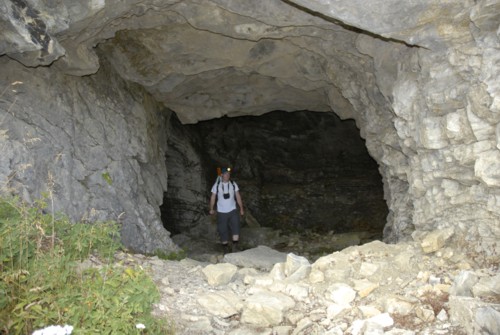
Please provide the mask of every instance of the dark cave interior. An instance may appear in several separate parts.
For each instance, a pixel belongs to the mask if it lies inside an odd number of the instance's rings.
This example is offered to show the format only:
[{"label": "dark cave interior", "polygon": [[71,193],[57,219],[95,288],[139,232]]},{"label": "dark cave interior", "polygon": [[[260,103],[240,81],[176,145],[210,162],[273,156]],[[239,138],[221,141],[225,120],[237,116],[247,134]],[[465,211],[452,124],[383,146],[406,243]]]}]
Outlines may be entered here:
[{"label": "dark cave interior", "polygon": [[[232,178],[240,186],[245,208],[260,226],[285,233],[316,234],[362,232],[369,233],[369,240],[381,239],[388,211],[383,195],[383,186],[377,163],[370,156],[353,120],[342,120],[334,113],[304,111],[294,112],[276,111],[259,116],[225,117],[184,126],[173,116],[171,130],[174,135],[170,136],[166,164],[169,174],[169,190],[164,197],[164,203],[161,209],[164,227],[174,235],[187,234],[208,215],[208,202],[211,187],[215,181],[217,167],[232,167]],[[243,220],[244,226],[250,220]]]}]

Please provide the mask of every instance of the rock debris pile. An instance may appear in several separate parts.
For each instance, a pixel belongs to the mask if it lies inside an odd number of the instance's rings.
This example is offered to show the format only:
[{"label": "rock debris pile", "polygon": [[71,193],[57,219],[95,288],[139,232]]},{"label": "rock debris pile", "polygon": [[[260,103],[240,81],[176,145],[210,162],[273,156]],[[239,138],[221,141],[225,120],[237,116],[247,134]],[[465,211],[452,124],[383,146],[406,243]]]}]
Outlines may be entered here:
[{"label": "rock debris pile", "polygon": [[360,246],[355,246],[322,257],[311,264],[306,258],[291,253],[285,254],[263,246],[219,257],[219,262],[211,264],[188,259],[177,262],[139,255],[120,254],[116,257],[149,270],[161,293],[161,301],[155,305],[154,314],[159,317],[166,317],[174,321],[177,334],[204,334],[293,335],[302,334],[359,335],[385,334],[400,335],[423,334],[498,334],[500,330],[500,275],[498,271],[498,261],[479,263],[477,255],[465,254],[447,243],[450,232],[436,231],[420,236],[413,241],[392,245],[377,241]]}]

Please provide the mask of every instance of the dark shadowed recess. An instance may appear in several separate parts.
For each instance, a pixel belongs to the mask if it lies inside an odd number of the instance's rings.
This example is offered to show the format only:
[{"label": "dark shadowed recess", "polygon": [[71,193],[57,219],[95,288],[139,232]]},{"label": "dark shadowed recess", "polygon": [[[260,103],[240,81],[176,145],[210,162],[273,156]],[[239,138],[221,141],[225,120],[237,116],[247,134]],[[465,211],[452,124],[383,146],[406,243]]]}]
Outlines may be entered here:
[{"label": "dark shadowed recess", "polygon": [[[370,156],[353,120],[341,120],[333,113],[303,111],[293,112],[276,111],[260,116],[250,116],[231,118],[226,117],[184,126],[174,119],[172,123],[173,140],[169,140],[169,147],[178,152],[167,163],[167,169],[174,174],[181,168],[184,179],[195,178],[199,176],[188,177],[190,173],[201,173],[202,188],[199,192],[197,201],[186,199],[184,190],[176,184],[180,183],[169,177],[169,191],[165,194],[162,217],[166,229],[174,234],[183,232],[206,213],[208,197],[216,176],[216,167],[229,166],[233,168],[232,178],[240,185],[241,193],[248,211],[255,217],[260,225],[281,230],[298,232],[309,231],[320,233],[329,232],[342,233],[359,231],[370,232],[381,239],[388,212],[386,203],[383,198],[383,186],[377,163]],[[185,138],[189,145],[179,145],[179,138]],[[178,167],[180,161],[189,166]],[[192,167],[201,164],[199,170]],[[196,159],[188,156],[200,155]]]}]

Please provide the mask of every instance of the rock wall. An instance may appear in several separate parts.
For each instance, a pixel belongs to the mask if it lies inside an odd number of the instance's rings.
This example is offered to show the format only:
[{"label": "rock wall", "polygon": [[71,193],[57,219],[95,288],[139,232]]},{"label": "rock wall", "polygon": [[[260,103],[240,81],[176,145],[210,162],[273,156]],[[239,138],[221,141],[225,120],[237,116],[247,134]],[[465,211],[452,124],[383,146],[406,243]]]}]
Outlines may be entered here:
[{"label": "rock wall", "polygon": [[[369,152],[377,162],[383,178],[385,196],[390,212],[385,231],[385,240],[393,242],[417,237],[423,231],[455,226],[455,241],[487,253],[498,253],[500,193],[499,76],[500,62],[499,21],[500,5],[497,0],[473,1],[449,1],[427,0],[412,4],[396,0],[352,1],[268,0],[259,2],[216,0],[161,1],[143,0],[82,2],[70,0],[58,1],[6,0],[0,4],[0,52],[30,67],[50,65],[47,76],[58,69],[68,74],[84,76],[96,73],[106,58],[122,78],[140,85],[159,102],[176,111],[184,124],[224,116],[257,115],[273,110],[302,110],[333,111],[343,118],[354,118]],[[151,176],[157,163],[141,158],[151,148],[146,140],[136,155],[121,151],[121,162],[132,157],[150,177],[136,182],[153,183],[152,190],[164,188],[164,176]],[[148,199],[147,203],[158,204],[159,192],[137,187],[137,196]],[[82,161],[107,161],[96,157],[117,155],[95,149],[96,153],[81,153]],[[147,221],[160,214],[155,210],[139,209],[135,216]],[[29,159],[10,162],[7,172],[32,163]],[[40,179],[26,179],[26,186],[39,190]],[[31,111],[34,126],[44,121]],[[150,229],[140,220],[135,229],[142,231]],[[18,131],[20,138],[31,138],[28,131]],[[34,71],[15,65],[20,74]],[[119,213],[123,208],[118,204],[108,207]],[[63,188],[72,189],[71,181],[64,181]],[[98,191],[91,190],[87,195],[92,199]],[[71,212],[80,205],[75,204],[66,210]],[[25,150],[38,155],[34,147]],[[37,126],[44,131],[51,126]]]},{"label": "rock wall", "polygon": [[498,68],[491,67],[490,51],[482,49],[476,43],[465,47],[449,49],[445,54],[419,50],[419,68],[414,72],[401,73],[396,83],[394,110],[396,116],[394,121],[402,150],[409,165],[407,174],[413,206],[413,223],[418,231],[455,227],[457,235],[463,244],[477,244],[478,249],[489,253],[500,250],[497,244],[500,232],[499,180],[500,156],[495,130],[500,118],[497,100],[499,90],[487,82],[491,72],[498,72]]},{"label": "rock wall", "polygon": [[[384,40],[361,34],[357,37],[356,46],[361,53],[372,57],[374,69],[373,74],[365,74],[365,80],[342,83],[340,90],[353,106],[355,117],[366,139],[369,151],[379,162],[385,185],[385,193],[391,213],[385,230],[386,241],[396,241],[406,238],[415,229],[413,236],[416,240],[422,231],[454,227],[456,243],[487,254],[498,254],[500,230],[499,193],[499,138],[498,133],[500,88],[496,79],[500,73],[499,14],[500,5],[495,0],[478,3],[464,2],[458,11],[455,3],[444,4],[438,8],[429,3],[419,3],[415,9],[417,18],[406,22],[404,31],[397,27],[398,18],[409,8],[398,3],[389,1],[376,1],[369,4],[375,8],[392,8],[382,17],[369,17],[356,1],[347,6],[337,0],[322,4],[308,1],[292,1],[365,30],[380,34],[389,40]],[[436,15],[456,11],[456,16],[445,15],[439,20]],[[418,25],[424,22],[434,22],[425,28]],[[403,41],[408,45],[394,43],[392,39]]]},{"label": "rock wall", "polygon": [[306,111],[290,112],[275,111],[258,117],[221,118],[184,126],[192,132],[199,134],[204,140],[200,151],[206,155],[206,168],[212,172],[210,182],[214,182],[216,166],[232,166],[232,177],[240,187],[247,212],[252,214],[262,226],[288,231],[298,231],[311,230],[323,233],[330,231],[336,232],[369,231],[379,233],[380,239],[387,215],[387,207],[383,199],[382,183],[376,162],[370,157],[353,121],[342,121],[332,113],[322,113]]},{"label": "rock wall", "polygon": [[203,149],[203,139],[198,132],[181,124],[175,114],[171,114],[169,120],[167,128],[164,130],[166,134],[168,147],[166,151],[165,163],[168,171],[168,185],[167,190],[164,194],[164,201],[161,207],[162,219],[165,228],[173,234],[189,232],[196,224],[207,225],[203,219],[208,215],[208,202],[211,184],[207,183],[206,174],[212,172],[210,180],[214,178],[215,170],[209,171],[209,165],[206,161],[207,156]]},{"label": "rock wall", "polygon": [[122,240],[130,249],[148,253],[158,250],[176,250],[159,219],[159,210],[167,179],[164,158],[166,148],[165,119],[158,111],[159,106],[139,86],[127,84],[104,65],[96,75],[89,77],[79,77],[67,76],[48,68],[29,69],[6,57],[0,57],[0,85],[2,94],[0,98],[0,146],[1,150],[0,171],[0,185],[2,193],[15,193],[30,202],[40,198],[44,192],[49,195],[47,210],[66,213],[72,220],[90,221],[115,219],[122,225]]},{"label": "rock wall", "polygon": [[[370,141],[371,135],[367,133],[367,144],[380,141],[385,145],[371,150],[381,163],[386,182],[386,193],[391,207],[399,207],[394,212],[394,224],[386,227],[388,240],[392,240],[393,231],[402,229],[410,223],[414,225],[417,232],[412,236],[418,239],[420,232],[454,226],[456,243],[487,254],[498,254],[500,230],[499,183],[499,150],[498,125],[500,118],[498,101],[500,91],[497,79],[500,72],[498,31],[492,30],[491,26],[495,20],[498,29],[498,15],[490,12],[497,4],[485,2],[474,7],[470,13],[469,33],[464,35],[460,29],[447,31],[442,38],[455,41],[459,39],[461,44],[452,44],[448,40],[446,48],[435,50],[420,48],[412,50],[404,60],[400,59],[390,96],[393,115],[391,122],[396,130],[377,134],[375,142]],[[387,73],[393,73],[390,58],[374,48],[379,42],[361,38],[358,44],[360,50],[371,54],[382,69],[374,73],[379,87],[387,87]]]}]

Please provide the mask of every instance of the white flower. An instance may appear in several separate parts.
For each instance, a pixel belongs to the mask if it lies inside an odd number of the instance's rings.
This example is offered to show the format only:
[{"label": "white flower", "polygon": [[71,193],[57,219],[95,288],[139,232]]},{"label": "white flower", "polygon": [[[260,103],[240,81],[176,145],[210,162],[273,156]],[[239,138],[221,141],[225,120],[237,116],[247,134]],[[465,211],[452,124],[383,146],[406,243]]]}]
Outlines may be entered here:
[{"label": "white flower", "polygon": [[147,327],[143,324],[139,323],[140,324],[136,324],[136,328],[139,329],[144,329]]},{"label": "white flower", "polygon": [[71,334],[73,330],[73,326],[67,325],[63,326],[65,327],[57,326],[50,326],[40,330],[36,330],[32,335],[69,335]]}]

